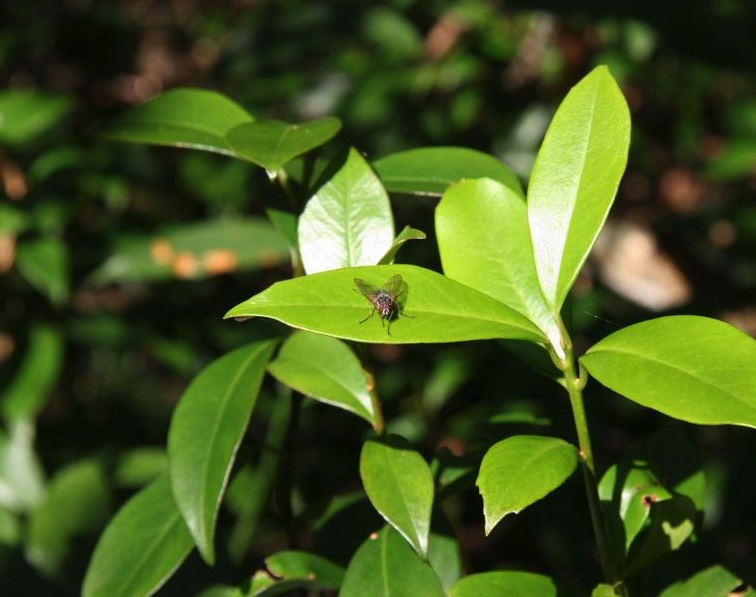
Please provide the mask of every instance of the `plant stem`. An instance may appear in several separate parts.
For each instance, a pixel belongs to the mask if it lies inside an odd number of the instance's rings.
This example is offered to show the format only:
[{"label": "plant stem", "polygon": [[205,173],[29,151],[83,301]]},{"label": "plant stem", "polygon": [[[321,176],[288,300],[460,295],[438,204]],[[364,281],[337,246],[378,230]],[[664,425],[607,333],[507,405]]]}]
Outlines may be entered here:
[{"label": "plant stem", "polygon": [[627,591],[618,574],[616,564],[616,558],[612,555],[605,518],[600,500],[594,460],[582,393],[582,389],[585,385],[584,372],[578,377],[575,368],[575,356],[570,338],[563,327],[563,336],[565,340],[565,360],[559,360],[560,368],[563,372],[565,384],[569,397],[578,438],[579,451],[590,514],[594,533],[596,540],[605,582],[612,584],[619,595],[628,596]]}]

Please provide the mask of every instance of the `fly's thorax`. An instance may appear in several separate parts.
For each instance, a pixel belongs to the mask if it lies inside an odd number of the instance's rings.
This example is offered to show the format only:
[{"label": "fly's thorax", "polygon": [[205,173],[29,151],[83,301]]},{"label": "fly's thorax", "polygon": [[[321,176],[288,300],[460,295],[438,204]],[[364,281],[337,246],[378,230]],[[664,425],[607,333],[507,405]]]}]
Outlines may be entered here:
[{"label": "fly's thorax", "polygon": [[395,299],[391,294],[384,291],[379,291],[375,297],[375,306],[382,318],[390,318],[393,314],[395,306]]}]

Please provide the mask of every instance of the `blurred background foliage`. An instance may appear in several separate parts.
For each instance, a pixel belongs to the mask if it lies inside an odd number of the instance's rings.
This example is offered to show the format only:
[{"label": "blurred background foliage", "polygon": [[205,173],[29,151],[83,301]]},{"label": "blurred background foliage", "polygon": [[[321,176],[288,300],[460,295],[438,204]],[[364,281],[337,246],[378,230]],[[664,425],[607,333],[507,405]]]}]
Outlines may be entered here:
[{"label": "blurred background foliage", "polygon": [[[110,516],[131,493],[165,468],[164,445],[170,414],[187,383],[210,359],[252,338],[259,323],[222,322],[225,310],[291,273],[286,246],[255,228],[276,192],[260,169],[218,155],[98,140],[95,130],[115,115],[169,88],[188,86],[219,90],[256,116],[297,122],[331,114],[344,122],[334,147],[356,146],[371,161],[395,151],[431,145],[461,145],[489,152],[510,165],[525,183],[550,116],[569,88],[596,64],[607,63],[623,88],[634,118],[630,163],[608,225],[573,295],[573,325],[584,347],[624,325],[662,313],[694,313],[718,317],[756,335],[756,37],[756,7],[750,0],[637,2],[615,7],[593,0],[525,2],[402,0],[380,3],[279,1],[41,0],[0,4],[0,467],[0,584],[3,594],[76,595],[94,543]],[[568,408],[558,389],[535,375],[494,341],[461,345],[370,348],[390,429],[420,445],[426,454],[475,456],[476,451],[515,431],[544,429],[573,440]],[[597,574],[582,489],[575,480],[484,539],[479,499],[474,489],[446,504],[471,572],[505,566],[549,573],[569,587],[586,590]],[[676,571],[753,554],[756,529],[749,513],[756,498],[753,434],[743,429],[685,427],[701,449],[709,490],[705,529],[697,543],[667,560],[657,582],[672,580]],[[330,495],[358,488],[356,448],[369,431],[340,410],[309,404],[303,413],[295,465],[297,502],[303,511]],[[263,506],[259,520],[241,530],[236,520],[251,489],[249,475],[239,474],[220,519],[220,543],[227,545],[225,560],[212,571],[193,559],[159,594],[190,596],[212,581],[238,582],[284,541],[272,506]],[[588,407],[601,469],[616,461],[631,442],[671,422],[593,386]],[[395,196],[397,230],[408,224],[429,234],[427,242],[409,244],[399,259],[438,269],[432,222],[435,200]],[[277,389],[272,382],[253,419],[243,463],[257,462]],[[168,242],[189,256],[162,268],[144,267]],[[231,240],[239,259],[209,253],[217,237]]]}]

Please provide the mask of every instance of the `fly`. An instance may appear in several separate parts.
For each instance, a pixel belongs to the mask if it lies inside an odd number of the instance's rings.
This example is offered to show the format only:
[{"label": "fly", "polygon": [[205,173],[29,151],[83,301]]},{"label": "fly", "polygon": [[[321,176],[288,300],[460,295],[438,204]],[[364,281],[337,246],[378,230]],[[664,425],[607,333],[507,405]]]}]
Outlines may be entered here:
[{"label": "fly", "polygon": [[387,332],[390,336],[390,323],[401,315],[407,316],[403,312],[409,286],[403,280],[401,275],[395,274],[380,288],[374,286],[359,278],[355,278],[354,282],[359,292],[371,303],[372,307],[367,317],[359,322],[364,324],[376,311],[380,316],[381,322],[388,321],[388,327]]}]

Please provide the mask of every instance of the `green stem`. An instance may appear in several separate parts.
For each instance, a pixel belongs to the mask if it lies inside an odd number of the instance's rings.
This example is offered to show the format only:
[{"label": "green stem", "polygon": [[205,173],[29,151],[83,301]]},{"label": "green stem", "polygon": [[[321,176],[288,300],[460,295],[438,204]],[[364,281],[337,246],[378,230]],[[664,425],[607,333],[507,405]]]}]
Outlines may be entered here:
[{"label": "green stem", "polygon": [[565,359],[557,359],[564,374],[565,387],[568,392],[577,434],[579,447],[579,454],[593,529],[596,540],[605,581],[615,586],[621,596],[627,596],[626,588],[619,577],[615,563],[616,559],[612,555],[605,518],[599,496],[595,465],[582,393],[586,379],[584,370],[579,377],[575,369],[576,360],[570,338],[563,328],[563,336],[565,340]]}]

